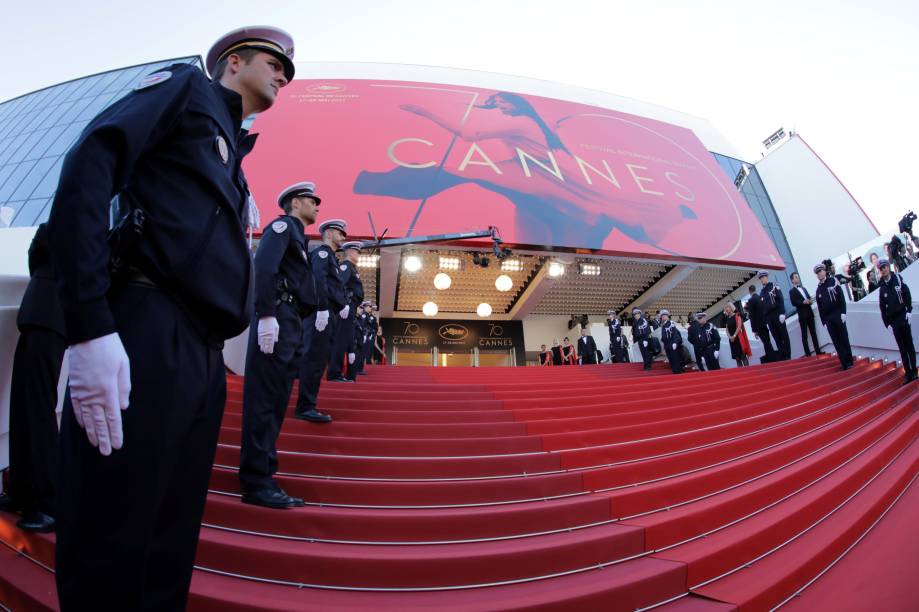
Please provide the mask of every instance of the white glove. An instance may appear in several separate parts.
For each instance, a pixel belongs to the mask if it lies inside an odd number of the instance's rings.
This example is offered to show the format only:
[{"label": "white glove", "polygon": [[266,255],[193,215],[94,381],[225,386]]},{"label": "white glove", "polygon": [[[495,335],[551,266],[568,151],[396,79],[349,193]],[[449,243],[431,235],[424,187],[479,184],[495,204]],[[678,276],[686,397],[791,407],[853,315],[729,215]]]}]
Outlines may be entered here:
[{"label": "white glove", "polygon": [[350,305],[345,305],[339,312],[339,316],[343,319],[347,319],[349,314],[350,309]]},{"label": "white glove", "polygon": [[647,348],[648,346],[648,341],[643,341],[643,347]]},{"label": "white glove", "polygon": [[356,357],[355,353],[348,353],[348,363],[350,364],[354,364]]},{"label": "white glove", "polygon": [[675,351],[677,347],[677,345],[678,344],[674,343],[672,345],[672,350],[674,350]]},{"label": "white glove", "polygon": [[846,315],[847,314],[843,313],[841,315],[841,320],[844,324],[846,321]]},{"label": "white glove", "polygon": [[316,313],[315,328],[317,331],[321,332],[327,327],[329,319],[329,310],[321,310]]},{"label": "white glove", "polygon": [[779,320],[782,325],[785,321],[785,315],[779,315]]},{"label": "white glove", "polygon": [[714,355],[715,359],[718,359],[719,357],[719,351],[714,351]]},{"label": "white glove", "polygon": [[[911,324],[911,312],[907,312],[906,315],[906,320],[908,324]],[[845,315],[843,315],[843,320],[846,320],[844,319]]]},{"label": "white glove", "polygon": [[91,444],[99,449],[104,456],[110,455],[113,449],[121,449],[123,442],[121,411],[127,409],[131,389],[129,360],[122,343],[116,332],[101,337],[70,346],[70,361],[69,384],[74,415],[80,427],[84,429]]},{"label": "white glove", "polygon": [[262,353],[267,354],[272,354],[276,343],[279,337],[279,324],[275,316],[267,316],[259,318],[257,329],[257,334],[259,347]]}]

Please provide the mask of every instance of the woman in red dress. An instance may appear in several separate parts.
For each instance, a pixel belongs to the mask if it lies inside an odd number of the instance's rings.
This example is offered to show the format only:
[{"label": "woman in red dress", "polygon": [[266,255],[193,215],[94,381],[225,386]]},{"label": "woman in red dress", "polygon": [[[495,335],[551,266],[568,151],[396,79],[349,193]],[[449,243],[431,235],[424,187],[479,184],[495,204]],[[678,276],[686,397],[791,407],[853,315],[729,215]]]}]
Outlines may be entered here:
[{"label": "woman in red dress", "polygon": [[562,352],[562,365],[577,365],[577,357],[575,347],[571,343],[569,338],[565,337],[563,341]]},{"label": "woman in red dress", "polygon": [[730,343],[732,356],[735,360],[738,367],[744,367],[749,366],[749,362],[748,358],[753,354],[749,343],[741,316],[737,313],[733,304],[729,302],[724,308],[724,313],[727,331]]},{"label": "woman in red dress", "polygon": [[540,349],[539,356],[539,366],[553,366],[553,356],[551,351],[547,349],[546,345],[542,344]]}]

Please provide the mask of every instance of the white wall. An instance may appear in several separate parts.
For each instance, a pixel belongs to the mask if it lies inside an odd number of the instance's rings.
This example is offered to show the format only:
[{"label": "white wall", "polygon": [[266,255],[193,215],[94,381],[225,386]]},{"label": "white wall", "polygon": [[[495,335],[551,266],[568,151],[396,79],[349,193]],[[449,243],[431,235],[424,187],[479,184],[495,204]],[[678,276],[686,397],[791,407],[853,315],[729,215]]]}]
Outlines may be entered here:
[{"label": "white wall", "polygon": [[575,343],[580,334],[578,326],[570,330],[566,327],[570,318],[562,316],[540,315],[531,315],[522,321],[523,328],[525,351],[538,351],[542,343],[551,348],[554,338],[558,338],[560,342],[567,336]]},{"label": "white wall", "polygon": [[811,272],[814,265],[824,259],[847,251],[878,236],[878,232],[845,187],[801,137],[794,135],[758,162],[756,166],[781,223],[796,264],[800,269],[803,283],[810,291],[816,288],[816,278]]}]

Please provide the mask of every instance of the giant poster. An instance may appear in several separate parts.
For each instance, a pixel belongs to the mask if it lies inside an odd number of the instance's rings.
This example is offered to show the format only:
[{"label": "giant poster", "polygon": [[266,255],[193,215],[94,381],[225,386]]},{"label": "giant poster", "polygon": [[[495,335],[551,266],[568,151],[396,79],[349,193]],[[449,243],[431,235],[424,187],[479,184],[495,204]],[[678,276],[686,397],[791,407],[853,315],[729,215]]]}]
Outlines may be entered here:
[{"label": "giant poster", "polygon": [[531,95],[440,84],[368,80],[295,81],[281,90],[276,107],[256,119],[252,131],[260,134],[256,149],[246,160],[245,169],[264,222],[278,214],[274,198],[283,187],[299,180],[314,180],[323,199],[319,219],[345,218],[353,236],[372,237],[369,212],[378,232],[388,227],[390,237],[464,231],[496,225],[507,243],[519,246],[559,249],[588,249],[602,253],[687,261],[715,262],[781,268],[781,259],[748,205],[694,133],[688,129],[607,109]]}]

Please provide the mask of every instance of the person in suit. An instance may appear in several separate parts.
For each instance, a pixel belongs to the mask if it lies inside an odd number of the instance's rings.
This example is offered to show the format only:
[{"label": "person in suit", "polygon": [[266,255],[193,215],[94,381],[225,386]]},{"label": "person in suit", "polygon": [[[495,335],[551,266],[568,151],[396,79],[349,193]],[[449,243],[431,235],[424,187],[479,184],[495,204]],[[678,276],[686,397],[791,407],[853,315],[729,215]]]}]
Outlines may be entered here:
[{"label": "person in suit", "polygon": [[824,354],[820,349],[820,345],[817,337],[814,314],[812,307],[814,301],[807,290],[801,283],[800,275],[795,271],[791,276],[793,287],[790,292],[791,303],[796,309],[798,316],[802,340],[803,349],[806,356],[810,356],[811,352],[808,344],[808,332],[813,342],[815,354],[819,355]]},{"label": "person in suit", "polygon": [[582,365],[595,364],[597,363],[597,348],[593,337],[589,335],[587,327],[582,327],[580,331],[580,337],[578,340],[578,347],[577,351],[580,356],[580,361]]}]

